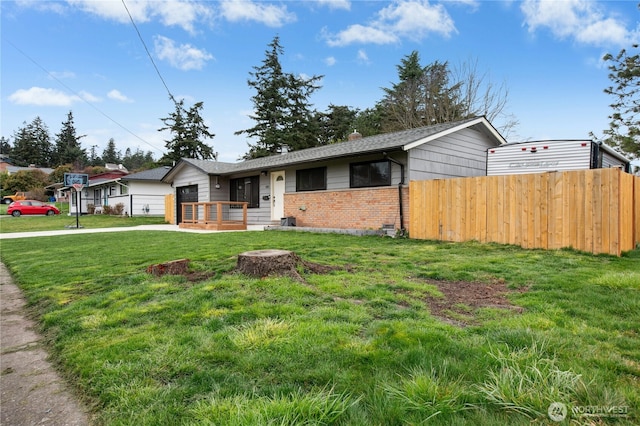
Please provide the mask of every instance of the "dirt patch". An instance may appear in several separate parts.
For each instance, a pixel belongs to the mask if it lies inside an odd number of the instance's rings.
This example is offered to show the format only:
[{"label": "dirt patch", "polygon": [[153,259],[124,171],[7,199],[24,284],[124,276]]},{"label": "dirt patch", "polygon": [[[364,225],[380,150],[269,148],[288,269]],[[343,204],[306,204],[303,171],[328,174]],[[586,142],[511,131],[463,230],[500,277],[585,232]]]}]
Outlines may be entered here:
[{"label": "dirt patch", "polygon": [[476,323],[475,315],[480,308],[493,308],[509,310],[521,313],[524,309],[511,303],[508,297],[509,294],[517,292],[526,292],[528,288],[512,289],[508,288],[504,282],[498,281],[489,284],[476,282],[427,280],[429,284],[435,285],[444,297],[431,296],[425,300],[434,316],[438,317],[446,322],[461,326],[466,326]]}]

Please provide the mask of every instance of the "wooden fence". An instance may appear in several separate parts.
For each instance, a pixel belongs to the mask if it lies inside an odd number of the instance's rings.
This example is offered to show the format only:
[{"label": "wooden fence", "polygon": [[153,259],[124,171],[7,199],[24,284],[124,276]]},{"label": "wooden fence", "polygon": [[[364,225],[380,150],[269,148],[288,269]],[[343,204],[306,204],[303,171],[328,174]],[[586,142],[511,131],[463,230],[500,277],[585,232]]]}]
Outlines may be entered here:
[{"label": "wooden fence", "polygon": [[175,224],[175,211],[174,207],[175,203],[175,195],[173,194],[167,194],[165,197],[165,221],[170,224]]},{"label": "wooden fence", "polygon": [[594,253],[606,253],[619,256],[621,252],[631,250],[640,242],[640,178],[612,168],[578,171],[421,181],[411,181],[410,186],[410,234],[412,238],[441,240],[458,242],[474,240],[518,245],[527,248],[557,249],[567,247]]}]

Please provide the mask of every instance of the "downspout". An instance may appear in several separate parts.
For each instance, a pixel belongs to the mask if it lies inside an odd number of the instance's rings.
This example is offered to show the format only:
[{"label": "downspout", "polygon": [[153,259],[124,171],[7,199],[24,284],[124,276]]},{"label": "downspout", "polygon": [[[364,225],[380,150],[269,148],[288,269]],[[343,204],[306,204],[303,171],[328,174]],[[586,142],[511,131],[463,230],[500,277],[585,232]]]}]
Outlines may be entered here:
[{"label": "downspout", "polygon": [[405,231],[403,215],[403,206],[402,187],[405,182],[405,168],[404,164],[388,156],[387,152],[383,152],[383,156],[390,161],[395,164],[399,165],[401,169],[401,179],[398,185],[399,212],[400,225],[400,229],[401,235],[405,235]]}]

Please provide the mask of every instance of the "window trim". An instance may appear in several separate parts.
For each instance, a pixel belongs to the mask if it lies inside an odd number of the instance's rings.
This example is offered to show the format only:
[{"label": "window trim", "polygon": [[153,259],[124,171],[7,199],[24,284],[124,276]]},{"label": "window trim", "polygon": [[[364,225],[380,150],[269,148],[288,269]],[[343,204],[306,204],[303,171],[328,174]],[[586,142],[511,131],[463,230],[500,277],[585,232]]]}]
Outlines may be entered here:
[{"label": "window trim", "polygon": [[[230,179],[230,194],[229,200],[233,202],[247,202],[247,208],[260,208],[260,178],[259,174],[254,176],[246,176]],[[247,180],[250,180],[251,190],[247,197],[246,192],[244,194],[246,199],[238,200],[238,182],[242,182],[243,186],[245,185]],[[246,185],[244,189],[246,191]]]},{"label": "window trim", "polygon": [[[304,192],[326,190],[327,188],[327,167],[325,166],[311,168],[301,169],[296,170],[296,192]],[[301,188],[302,177],[301,174],[309,174],[305,176],[313,183],[313,179],[310,175],[314,172],[322,172],[322,186],[318,187]]]},{"label": "window trim", "polygon": [[[390,186],[392,179],[392,172],[391,161],[387,159],[383,159],[381,160],[376,160],[353,163],[349,163],[349,182],[350,188],[360,188],[375,187]],[[369,165],[369,167],[378,163],[386,163],[388,168],[388,178],[386,182],[373,184],[372,185],[370,177],[368,184],[359,185],[355,185],[354,180],[354,167],[359,166]]]}]

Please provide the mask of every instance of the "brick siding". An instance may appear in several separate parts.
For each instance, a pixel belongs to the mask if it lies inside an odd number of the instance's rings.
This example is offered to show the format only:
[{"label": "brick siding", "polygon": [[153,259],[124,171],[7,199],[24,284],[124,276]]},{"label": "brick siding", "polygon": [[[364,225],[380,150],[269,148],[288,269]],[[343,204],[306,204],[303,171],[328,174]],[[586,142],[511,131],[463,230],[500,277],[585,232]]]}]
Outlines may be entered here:
[{"label": "brick siding", "polygon": [[[285,216],[295,216],[297,226],[324,228],[353,229],[380,229],[383,224],[393,224],[395,229],[400,229],[400,212],[398,198],[398,186],[355,189],[329,191],[317,191],[288,193],[284,194]],[[403,222],[405,229],[409,228],[409,189],[407,185],[402,188],[403,208]]]}]

